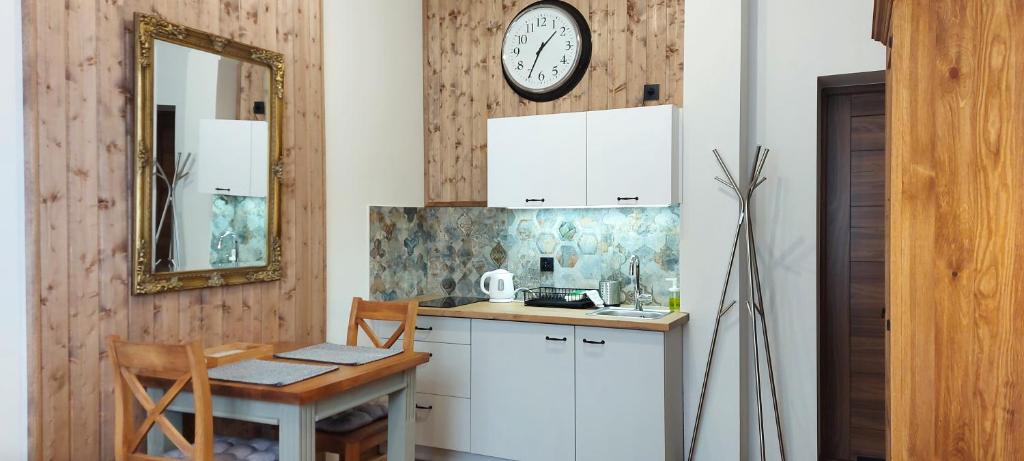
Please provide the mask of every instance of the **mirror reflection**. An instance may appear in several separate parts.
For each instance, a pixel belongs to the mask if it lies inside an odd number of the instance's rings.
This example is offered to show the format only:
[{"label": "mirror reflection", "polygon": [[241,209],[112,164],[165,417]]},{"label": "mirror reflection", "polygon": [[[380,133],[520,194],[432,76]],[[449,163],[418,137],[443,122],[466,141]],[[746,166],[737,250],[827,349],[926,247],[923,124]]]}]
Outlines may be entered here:
[{"label": "mirror reflection", "polygon": [[152,271],[157,272],[177,272],[225,268],[261,266],[267,264],[267,196],[269,180],[269,132],[267,116],[270,93],[270,70],[266,67],[162,41],[154,40],[154,125],[152,193]]}]

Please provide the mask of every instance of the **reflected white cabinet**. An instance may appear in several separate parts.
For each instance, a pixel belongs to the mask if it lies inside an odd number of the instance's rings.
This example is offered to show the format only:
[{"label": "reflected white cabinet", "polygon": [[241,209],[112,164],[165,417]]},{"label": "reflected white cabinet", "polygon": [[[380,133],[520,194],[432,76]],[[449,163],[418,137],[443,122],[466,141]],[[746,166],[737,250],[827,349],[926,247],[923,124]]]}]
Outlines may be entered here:
[{"label": "reflected white cabinet", "polygon": [[663,206],[679,202],[679,190],[681,139],[681,122],[680,109],[671,105],[655,106],[572,113],[488,119],[488,207]]},{"label": "reflected white cabinet", "polygon": [[682,460],[682,451],[681,363],[666,360],[681,360],[681,344],[678,329],[668,333],[577,326],[575,330],[576,339],[575,354],[576,394],[575,410],[576,430],[576,460],[615,461],[627,459],[648,460]]},{"label": "reflected white cabinet", "polygon": [[472,324],[471,407],[471,452],[479,454],[514,460],[545,461],[563,461],[575,459],[574,370],[574,330],[573,326],[473,319]]},{"label": "reflected white cabinet", "polygon": [[199,121],[198,146],[194,168],[200,192],[211,194],[257,197],[265,197],[267,193],[269,173],[268,123],[263,121],[224,120],[204,119]]},{"label": "reflected white cabinet", "polygon": [[678,202],[679,176],[679,157],[680,122],[679,109],[670,105],[644,107],[587,112],[587,206],[663,206]]},{"label": "reflected white cabinet", "polygon": [[587,116],[586,112],[488,119],[488,142],[488,207],[570,207],[586,205]]}]

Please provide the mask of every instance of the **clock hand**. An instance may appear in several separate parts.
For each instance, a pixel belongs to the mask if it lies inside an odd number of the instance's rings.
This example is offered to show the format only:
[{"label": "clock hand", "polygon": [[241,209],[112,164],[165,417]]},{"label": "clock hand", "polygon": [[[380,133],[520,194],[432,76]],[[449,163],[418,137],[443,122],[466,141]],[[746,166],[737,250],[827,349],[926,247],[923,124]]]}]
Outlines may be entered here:
[{"label": "clock hand", "polygon": [[539,59],[541,52],[550,41],[555,35],[557,31],[552,33],[546,41],[542,42],[541,46],[537,49],[535,60],[528,74],[528,79],[532,77],[532,71],[534,70],[535,66]]}]

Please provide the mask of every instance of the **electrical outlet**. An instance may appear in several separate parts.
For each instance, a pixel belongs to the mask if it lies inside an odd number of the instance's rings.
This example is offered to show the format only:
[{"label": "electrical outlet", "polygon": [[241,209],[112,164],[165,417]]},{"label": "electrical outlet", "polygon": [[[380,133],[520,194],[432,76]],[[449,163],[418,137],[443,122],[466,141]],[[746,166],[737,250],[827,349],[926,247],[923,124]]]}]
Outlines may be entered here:
[{"label": "electrical outlet", "polygon": [[656,101],[660,99],[660,84],[645,84],[643,91],[643,101]]},{"label": "electrical outlet", "polygon": [[554,268],[554,257],[540,257],[540,272],[553,272]]}]

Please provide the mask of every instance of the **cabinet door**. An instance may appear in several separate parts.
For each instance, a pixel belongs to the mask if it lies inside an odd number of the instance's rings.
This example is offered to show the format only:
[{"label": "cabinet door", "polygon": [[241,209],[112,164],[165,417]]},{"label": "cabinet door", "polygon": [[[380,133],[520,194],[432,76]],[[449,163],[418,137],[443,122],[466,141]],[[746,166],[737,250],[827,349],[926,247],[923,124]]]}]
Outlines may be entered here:
[{"label": "cabinet door", "polygon": [[252,168],[251,137],[252,130],[249,122],[232,120],[217,120],[205,119],[199,121],[198,153],[195,164],[199,190],[204,193],[222,195],[248,196],[250,192]]},{"label": "cabinet door", "polygon": [[[665,401],[665,376],[664,333],[590,327],[576,327],[575,365],[576,379],[576,402],[575,407],[576,435],[575,439],[577,459],[592,461],[615,461],[628,459],[645,460],[666,460]],[[681,433],[670,436],[682,437]]]},{"label": "cabinet door", "polygon": [[679,130],[677,109],[669,105],[587,112],[587,206],[618,206],[622,205],[661,206],[676,202],[678,181],[678,146]]},{"label": "cabinet door", "polygon": [[573,327],[569,326],[473,319],[472,323],[471,410],[471,448],[473,453],[515,460],[541,461],[545,460],[562,461],[574,459],[574,418]]},{"label": "cabinet door", "polygon": [[492,119],[488,120],[488,205],[494,207],[561,207],[586,205],[586,113],[572,113]]}]

